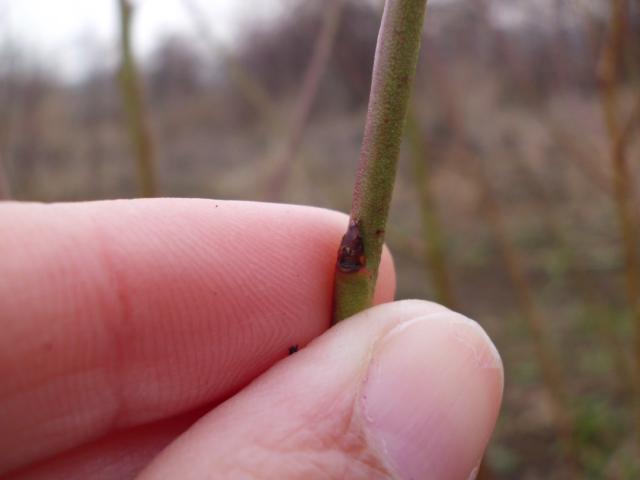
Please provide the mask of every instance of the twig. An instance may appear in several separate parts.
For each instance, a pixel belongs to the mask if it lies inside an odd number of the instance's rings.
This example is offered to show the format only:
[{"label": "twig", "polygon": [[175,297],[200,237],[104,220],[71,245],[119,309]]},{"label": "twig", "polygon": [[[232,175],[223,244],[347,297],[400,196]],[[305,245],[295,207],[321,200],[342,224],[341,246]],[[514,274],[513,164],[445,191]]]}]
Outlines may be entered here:
[{"label": "twig", "polygon": [[633,401],[636,425],[637,443],[640,450],[640,273],[640,261],[637,254],[638,234],[634,221],[633,208],[630,201],[633,195],[627,156],[627,151],[637,119],[640,114],[640,95],[630,118],[622,126],[618,118],[618,74],[622,61],[622,46],[624,31],[624,21],[623,4],[621,0],[613,0],[609,29],[609,35],[602,54],[599,72],[601,92],[602,111],[609,138],[613,176],[613,189],[616,212],[622,243],[622,251],[625,261],[625,281],[630,312],[633,318],[636,377],[634,384],[636,397]]},{"label": "twig", "polygon": [[349,227],[340,245],[337,262],[334,305],[334,322],[340,321],[362,310],[371,306],[376,281],[395,176],[407,110],[418,59],[427,0],[387,0],[379,33],[373,70],[371,92],[358,172],[355,186]]},{"label": "twig", "polygon": [[14,60],[12,55],[4,62],[7,69],[5,77],[0,84],[0,98],[3,110],[0,119],[0,200],[12,198],[14,193],[11,187],[12,162],[10,160],[15,127],[16,107],[16,93],[15,82],[12,82],[10,73],[14,67]]},{"label": "twig", "polygon": [[255,80],[247,70],[240,64],[223,44],[215,37],[206,21],[206,15],[202,8],[197,4],[195,0],[182,0],[182,3],[197,31],[202,41],[214,52],[221,57],[230,75],[233,82],[240,90],[247,101],[251,104],[252,108],[266,120],[270,122],[275,122],[276,127],[281,125],[282,121],[277,114],[277,108],[269,94],[261,84]]},{"label": "twig", "polygon": [[572,436],[573,428],[573,422],[569,407],[569,397],[562,374],[557,366],[561,364],[551,342],[546,326],[546,319],[538,307],[533,295],[531,286],[525,272],[519,255],[508,235],[504,222],[504,215],[485,172],[477,159],[471,159],[475,164],[475,170],[486,210],[488,221],[498,245],[509,276],[515,289],[519,304],[533,341],[533,345],[541,371],[544,383],[550,394],[555,415],[567,455],[567,466],[572,472],[575,468],[577,463],[577,454]]},{"label": "twig", "polygon": [[426,269],[430,274],[432,284],[435,290],[435,297],[436,301],[450,308],[454,309],[458,308],[453,291],[445,249],[441,223],[430,187],[430,182],[427,145],[420,129],[419,121],[414,111],[410,108],[407,120],[406,132],[412,164],[414,180],[419,199],[419,205],[422,221],[425,255],[428,265]]},{"label": "twig", "polygon": [[[515,167],[521,172],[527,186],[541,204],[538,209],[538,213],[550,238],[555,244],[556,249],[569,263],[570,279],[576,291],[583,301],[581,308],[585,316],[596,307],[603,318],[607,316],[600,304],[594,305],[592,300],[598,297],[597,290],[586,274],[587,268],[584,257],[570,242],[553,201],[549,196],[544,184],[538,179],[536,174],[526,164],[517,151],[512,156]],[[627,392],[634,381],[633,372],[620,339],[611,321],[599,321],[598,325],[612,357],[615,370],[619,379],[621,390]]]},{"label": "twig", "polygon": [[146,197],[153,197],[156,193],[156,184],[154,164],[154,151],[149,129],[144,111],[142,86],[139,77],[131,45],[131,24],[133,13],[133,6],[129,0],[118,0],[120,9],[121,59],[120,81],[124,104],[126,111],[129,131],[136,158],[141,194]]},{"label": "twig", "polygon": [[4,164],[3,157],[0,156],[0,200],[8,200],[12,198],[8,174]]},{"label": "twig", "polygon": [[285,187],[291,171],[293,161],[301,143],[319,89],[320,81],[326,71],[331,55],[339,26],[344,5],[344,0],[332,0],[325,11],[321,30],[316,41],[312,58],[306,71],[301,91],[292,116],[289,134],[274,173],[268,181],[268,199],[277,199]]},{"label": "twig", "polygon": [[[268,153],[268,159],[278,159],[264,189],[265,199],[272,200],[276,199],[284,188],[296,153],[300,148],[302,138],[317,92],[320,80],[326,69],[337,31],[344,0],[334,0],[326,11],[325,20],[315,45],[314,54],[307,70],[299,98],[294,110],[291,126],[288,130],[276,103],[269,93],[216,37],[205,20],[205,13],[194,0],[182,0],[182,4],[190,17],[202,41],[223,60],[232,81],[244,98],[264,121],[270,132],[270,145],[265,149],[269,152],[278,152],[278,157]],[[284,137],[284,142],[280,141]]]}]

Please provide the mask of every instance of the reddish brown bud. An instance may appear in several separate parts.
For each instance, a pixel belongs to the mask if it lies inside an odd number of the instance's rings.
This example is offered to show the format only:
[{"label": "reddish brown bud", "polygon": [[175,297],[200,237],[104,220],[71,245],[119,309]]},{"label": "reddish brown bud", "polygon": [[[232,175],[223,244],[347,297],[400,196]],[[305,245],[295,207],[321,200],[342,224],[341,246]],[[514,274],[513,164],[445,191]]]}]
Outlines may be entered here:
[{"label": "reddish brown bud", "polygon": [[366,265],[366,260],[362,238],[358,222],[351,221],[347,231],[343,238],[339,249],[337,265],[340,271],[344,273],[355,273],[361,270]]}]

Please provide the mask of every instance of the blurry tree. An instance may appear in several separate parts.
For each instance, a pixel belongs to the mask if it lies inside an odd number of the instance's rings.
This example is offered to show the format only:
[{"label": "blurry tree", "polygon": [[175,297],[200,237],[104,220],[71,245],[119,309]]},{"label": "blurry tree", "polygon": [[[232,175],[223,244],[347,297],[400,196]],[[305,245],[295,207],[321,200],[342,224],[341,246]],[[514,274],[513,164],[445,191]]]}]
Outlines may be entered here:
[{"label": "blurry tree", "polygon": [[418,196],[418,206],[420,210],[425,250],[425,270],[429,275],[435,294],[435,301],[455,310],[459,309],[459,305],[455,296],[445,248],[445,237],[441,219],[436,207],[436,202],[432,190],[433,181],[431,177],[432,161],[432,154],[427,143],[427,137],[423,132],[413,106],[409,111],[407,120],[406,133],[408,141],[412,166],[413,178]]},{"label": "blurry tree", "polygon": [[637,448],[640,453],[640,260],[638,252],[639,238],[631,201],[634,187],[627,157],[631,138],[640,120],[640,91],[636,93],[637,99],[629,116],[624,120],[620,120],[620,104],[619,94],[621,73],[625,71],[625,43],[628,37],[628,3],[624,0],[610,0],[610,25],[602,54],[599,72],[601,83],[602,109],[610,146],[611,166],[613,174],[613,190],[617,217],[620,233],[626,286],[629,308],[634,324],[634,342],[636,376],[634,384],[636,396],[633,402],[636,419]]},{"label": "blurry tree", "polygon": [[134,8],[130,0],[117,0],[120,13],[120,34],[121,62],[120,77],[124,106],[127,116],[128,126],[137,164],[138,175],[141,196],[152,197],[156,195],[157,188],[156,184],[155,155],[148,122],[144,110],[144,102],[142,86],[133,52],[131,37],[131,26]]},{"label": "blurry tree", "polygon": [[310,118],[320,86],[332,54],[337,32],[341,23],[345,0],[330,0],[325,8],[321,29],[313,47],[313,52],[303,78],[299,93],[288,128],[288,134],[283,147],[275,170],[268,182],[268,197],[272,200],[277,199],[282,193],[285,187],[304,133]]},{"label": "blurry tree", "polygon": [[14,117],[15,91],[15,79],[11,72],[14,54],[10,49],[3,48],[0,50],[1,62],[5,66],[0,73],[0,113],[0,145],[0,199],[7,199],[11,197],[9,160],[8,159],[11,148],[15,125]]},{"label": "blurry tree", "polygon": [[200,5],[194,0],[181,0],[193,23],[198,36],[206,45],[213,55],[223,66],[232,87],[238,90],[243,101],[247,102],[251,108],[250,116],[256,117],[256,113],[265,121],[272,123],[274,130],[282,129],[281,120],[278,115],[277,109],[271,97],[262,84],[241,65],[236,58],[236,52],[229,49],[218,39],[206,21],[206,16]]},{"label": "blurry tree", "polygon": [[11,191],[9,182],[9,178],[7,170],[5,166],[4,158],[0,155],[0,200],[4,200],[12,198]]},{"label": "blurry tree", "polygon": [[[309,52],[313,52],[315,44],[323,25],[323,13],[326,9],[326,3],[302,2],[295,7],[294,12],[282,20],[272,29],[254,32],[245,39],[240,46],[237,59],[268,92],[273,99],[289,96],[291,91],[296,91],[309,63]],[[342,108],[344,100],[353,107],[362,107],[369,96],[363,92],[369,88],[379,17],[375,9],[369,2],[357,1],[345,2],[343,16],[354,20],[354,25],[345,22],[341,24],[336,34],[336,58],[328,65],[327,77],[332,89],[320,89],[318,105],[325,108],[332,106]]]}]

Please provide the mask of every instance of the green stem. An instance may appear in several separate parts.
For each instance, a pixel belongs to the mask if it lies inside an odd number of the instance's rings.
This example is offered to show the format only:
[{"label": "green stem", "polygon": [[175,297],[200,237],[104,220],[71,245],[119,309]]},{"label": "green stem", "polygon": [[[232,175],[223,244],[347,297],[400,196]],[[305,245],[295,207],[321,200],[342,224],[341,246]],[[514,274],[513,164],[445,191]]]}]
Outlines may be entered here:
[{"label": "green stem", "polygon": [[131,45],[131,25],[133,10],[130,0],[119,0],[121,32],[121,64],[120,79],[123,98],[131,140],[135,151],[141,194],[146,197],[153,197],[156,193],[156,184],[154,166],[154,150],[144,110],[142,89]]},{"label": "green stem", "polygon": [[334,322],[340,321],[371,306],[384,239],[386,225],[395,177],[405,121],[419,54],[427,0],[387,0],[378,37],[368,112],[354,193],[349,226],[340,246],[337,263],[334,304]]}]

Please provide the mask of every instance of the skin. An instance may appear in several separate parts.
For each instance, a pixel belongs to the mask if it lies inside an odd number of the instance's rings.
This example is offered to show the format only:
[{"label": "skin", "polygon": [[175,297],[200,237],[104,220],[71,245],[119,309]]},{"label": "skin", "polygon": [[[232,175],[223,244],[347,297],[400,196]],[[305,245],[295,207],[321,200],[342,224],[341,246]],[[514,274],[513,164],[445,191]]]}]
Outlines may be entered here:
[{"label": "skin", "polygon": [[[419,301],[386,303],[329,330],[336,251],[348,218],[342,214],[308,207],[199,200],[161,199],[48,205],[0,203],[0,471],[0,478],[15,479],[136,478],[421,478],[423,472],[436,472],[439,478],[469,478],[490,437],[502,396],[502,370],[490,341],[479,328],[437,305]],[[402,408],[417,401],[427,411],[409,419],[412,424],[433,414],[453,419],[441,433],[437,422],[419,431],[415,440],[429,444],[416,459],[397,443],[395,424],[406,416]],[[391,302],[396,285],[391,256],[384,252],[375,303]],[[466,398],[461,389],[474,387],[475,407],[447,413],[449,395]],[[412,335],[394,334],[418,317],[433,318],[413,328]],[[412,344],[432,357],[403,357]],[[390,371],[394,388],[387,389],[378,376]],[[437,388],[443,364],[449,365],[442,389]],[[289,357],[290,346],[297,345],[302,349]]]}]

